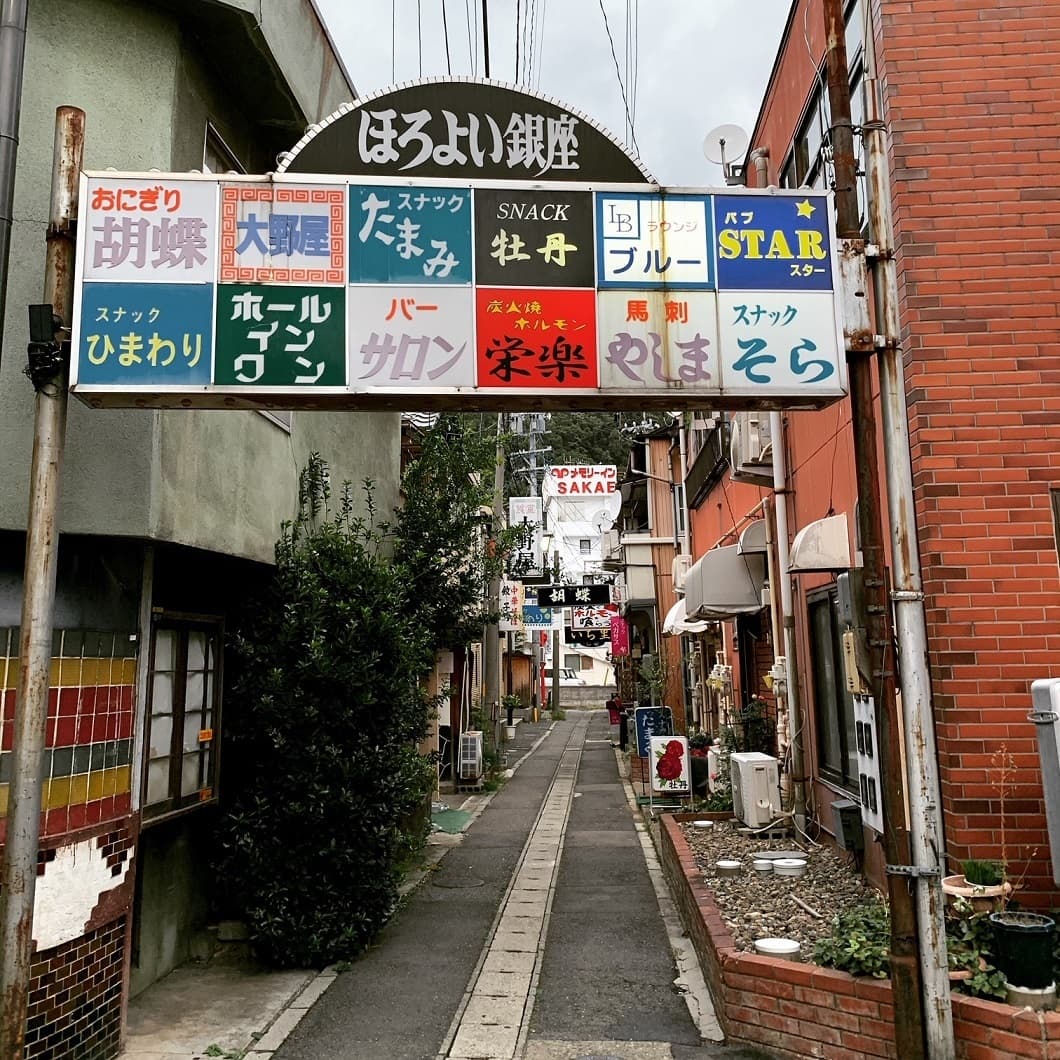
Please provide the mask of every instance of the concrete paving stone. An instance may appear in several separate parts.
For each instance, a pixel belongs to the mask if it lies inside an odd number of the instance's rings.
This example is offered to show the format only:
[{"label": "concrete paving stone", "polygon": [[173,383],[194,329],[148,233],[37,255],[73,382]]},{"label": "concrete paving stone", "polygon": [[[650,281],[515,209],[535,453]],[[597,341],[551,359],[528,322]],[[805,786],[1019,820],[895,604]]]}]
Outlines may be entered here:
[{"label": "concrete paving stone", "polygon": [[523,934],[540,934],[544,918],[539,916],[525,915],[519,910],[506,911],[497,929]]},{"label": "concrete paving stone", "polygon": [[306,1014],[307,1009],[288,1008],[281,1014],[262,1037],[255,1043],[255,1049],[261,1051],[276,1050]]},{"label": "concrete paving stone", "polygon": [[529,994],[532,981],[532,968],[524,971],[514,972],[504,972],[494,971],[480,974],[474,986],[474,991],[476,995],[496,997],[513,997],[521,995],[525,999]]},{"label": "concrete paving stone", "polygon": [[598,1041],[577,1042],[573,1041],[548,1041],[534,1040],[528,1042],[522,1060],[591,1060],[657,1060],[672,1060],[673,1055],[669,1043],[653,1042]]},{"label": "concrete paving stone", "polygon": [[469,1000],[461,1019],[461,1028],[471,1025],[509,1027],[519,1028],[527,1001],[526,996],[514,997],[500,997],[480,995],[475,991]]},{"label": "concrete paving stone", "polygon": [[509,893],[508,900],[508,907],[514,906],[543,904],[544,900],[540,891],[530,891],[519,888],[515,888]]},{"label": "concrete paving stone", "polygon": [[514,1056],[518,1041],[519,1027],[481,1026],[462,1026],[455,1037],[448,1053],[451,1060],[511,1060]]},{"label": "concrete paving stone", "polygon": [[539,936],[512,932],[498,932],[491,947],[491,953],[494,949],[512,952],[536,953],[538,948]]},{"label": "concrete paving stone", "polygon": [[494,947],[490,952],[483,963],[480,974],[488,974],[494,972],[508,972],[532,974],[536,960],[536,952],[504,950]]},{"label": "concrete paving stone", "polygon": [[292,1001],[290,1007],[297,1009],[304,1009],[310,1007],[335,981],[336,975],[322,975],[318,976],[306,986],[304,990]]},{"label": "concrete paving stone", "polygon": [[551,877],[531,876],[520,874],[516,881],[516,885],[519,890],[528,891],[547,891],[551,889],[552,881]]}]

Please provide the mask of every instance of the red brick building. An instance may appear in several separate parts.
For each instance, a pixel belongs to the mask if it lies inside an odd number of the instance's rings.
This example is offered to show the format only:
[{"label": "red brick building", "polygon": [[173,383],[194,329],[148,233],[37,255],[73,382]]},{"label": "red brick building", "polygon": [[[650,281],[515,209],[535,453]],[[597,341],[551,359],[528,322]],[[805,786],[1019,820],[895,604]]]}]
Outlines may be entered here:
[{"label": "red brick building", "polygon": [[[845,6],[858,170],[865,170],[860,128],[873,49],[886,134],[919,549],[923,572],[945,836],[951,872],[966,858],[1007,858],[1011,876],[1025,875],[1022,899],[1034,905],[1054,902],[1035,728],[1028,720],[1031,681],[1060,675],[1060,282],[1060,189],[1057,182],[1060,79],[1054,61],[1060,42],[1060,3],[1044,0],[1016,5],[995,0],[854,0]],[[825,188],[830,180],[828,101],[823,79],[824,19],[820,0],[796,0],[749,145],[747,183]],[[812,794],[821,825],[833,828],[827,804],[854,792],[857,778],[850,774],[853,723],[849,698],[836,681],[835,576],[820,573],[795,577],[800,676]],[[785,413],[783,437],[770,440],[787,455],[787,517],[792,533],[834,512],[848,515],[851,555],[856,556],[855,488],[849,402],[820,411]],[[697,558],[719,538],[719,521],[739,522],[755,500],[733,501],[728,470],[717,468],[716,452],[726,439],[705,434],[689,444],[689,497]],[[764,691],[762,667],[734,666],[737,697]],[[765,152],[765,174],[750,164],[753,150]]]}]

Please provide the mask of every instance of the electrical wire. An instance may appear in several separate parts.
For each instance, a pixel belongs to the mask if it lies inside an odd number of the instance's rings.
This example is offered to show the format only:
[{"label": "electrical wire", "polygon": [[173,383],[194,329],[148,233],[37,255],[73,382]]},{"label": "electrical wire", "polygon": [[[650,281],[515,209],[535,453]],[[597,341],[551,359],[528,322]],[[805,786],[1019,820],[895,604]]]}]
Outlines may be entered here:
[{"label": "electrical wire", "polygon": [[396,80],[396,0],[391,0],[392,29],[391,40],[392,55],[391,56],[391,84],[394,84]]},{"label": "electrical wire", "polygon": [[521,84],[521,65],[520,50],[523,18],[522,13],[522,0],[516,0],[515,31],[515,73],[514,80],[516,84]]},{"label": "electrical wire", "polygon": [[545,22],[547,10],[547,0],[542,0],[541,7],[541,14],[538,33],[537,56],[537,73],[534,88],[539,90],[543,66],[542,61]]},{"label": "electrical wire", "polygon": [[471,0],[465,0],[465,10],[469,56],[469,69],[474,77],[476,69],[475,60],[475,49],[472,44],[472,32],[470,8],[470,4]]},{"label": "electrical wire", "polygon": [[447,72],[450,77],[452,76],[452,68],[451,59],[445,0],[440,0],[442,17],[444,41],[446,54]]},{"label": "electrical wire", "polygon": [[417,0],[417,32],[418,54],[418,66],[419,78],[422,79],[423,73],[422,46],[422,21],[421,0]]},{"label": "electrical wire", "polygon": [[615,46],[603,0],[598,0],[599,5],[603,18],[605,30],[607,35],[615,68],[627,121],[630,127],[630,138],[637,153],[639,155],[639,147],[637,143],[629,108],[625,85],[624,85],[618,63]]}]

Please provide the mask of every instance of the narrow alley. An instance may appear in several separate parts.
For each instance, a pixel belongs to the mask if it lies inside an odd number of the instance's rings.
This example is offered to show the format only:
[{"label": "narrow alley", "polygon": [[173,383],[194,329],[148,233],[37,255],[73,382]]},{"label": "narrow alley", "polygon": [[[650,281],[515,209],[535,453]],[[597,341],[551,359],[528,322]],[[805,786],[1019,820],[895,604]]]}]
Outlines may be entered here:
[{"label": "narrow alley", "polygon": [[649,1060],[720,1055],[737,1058],[763,1055],[711,1043],[721,1035],[701,983],[680,981],[667,931],[680,936],[676,914],[661,907],[654,887],[663,886],[646,833],[638,825],[612,749],[606,712],[572,713],[561,723],[519,726],[514,774],[386,929],[375,947],[336,979],[273,1055],[278,1060],[385,1057],[389,1060],[509,1060],[575,1060],[583,1057]]}]

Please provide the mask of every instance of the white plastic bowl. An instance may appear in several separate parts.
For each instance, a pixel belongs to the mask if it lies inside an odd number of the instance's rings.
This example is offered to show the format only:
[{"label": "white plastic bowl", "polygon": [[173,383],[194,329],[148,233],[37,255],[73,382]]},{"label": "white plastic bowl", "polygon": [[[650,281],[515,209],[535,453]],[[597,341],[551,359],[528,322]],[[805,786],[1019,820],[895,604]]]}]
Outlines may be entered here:
[{"label": "white plastic bowl", "polygon": [[800,943],[796,940],[780,938],[762,938],[754,941],[755,951],[760,954],[791,960],[798,960],[801,948]]},{"label": "white plastic bowl", "polygon": [[766,859],[756,859],[752,860],[752,867],[755,872],[763,874],[772,874],[774,870],[774,861]]},{"label": "white plastic bowl", "polygon": [[693,822],[693,827],[699,829],[710,829],[714,827],[714,821],[710,820],[698,820]]},{"label": "white plastic bowl", "polygon": [[773,861],[774,873],[779,876],[800,877],[806,873],[807,869],[807,862],[803,859],[788,858],[786,859],[777,859]]},{"label": "white plastic bowl", "polygon": [[718,875],[724,877],[729,877],[739,875],[743,867],[741,861],[726,859],[716,860],[715,867]]}]

